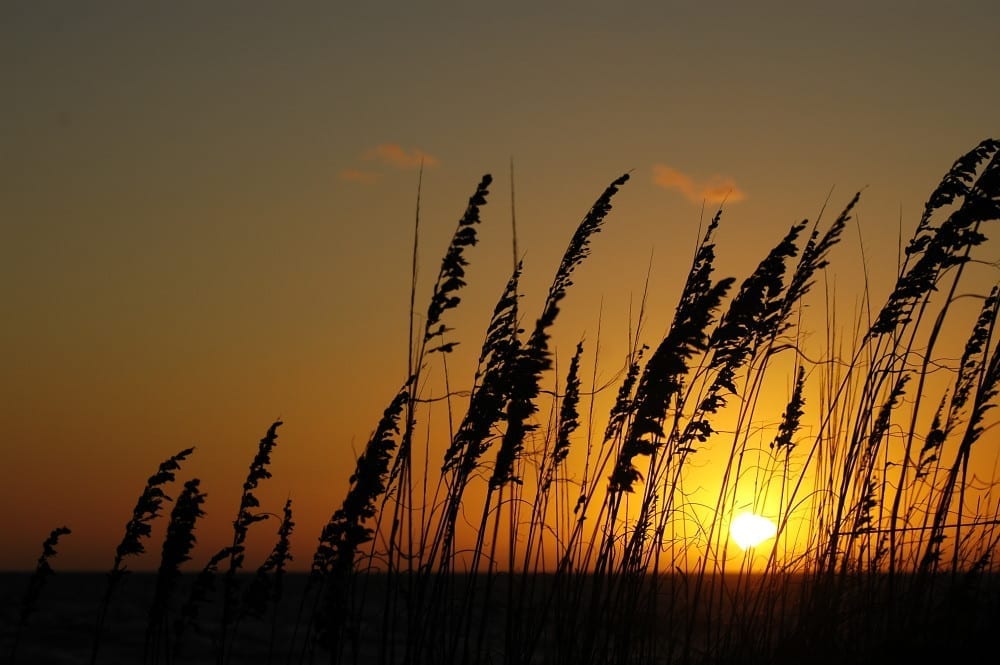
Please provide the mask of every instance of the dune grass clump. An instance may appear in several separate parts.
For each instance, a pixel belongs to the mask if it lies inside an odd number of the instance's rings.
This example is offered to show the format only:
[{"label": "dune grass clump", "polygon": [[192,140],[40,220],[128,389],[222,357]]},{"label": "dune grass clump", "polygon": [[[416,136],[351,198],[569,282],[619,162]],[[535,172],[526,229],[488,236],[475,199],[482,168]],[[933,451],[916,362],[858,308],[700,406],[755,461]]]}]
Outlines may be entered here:
[{"label": "dune grass clump", "polygon": [[[627,354],[612,381],[597,385],[601,330],[594,345],[577,341],[561,369],[556,320],[628,174],[606,187],[574,231],[535,322],[525,326],[520,287],[525,265],[517,259],[490,317],[468,386],[457,383],[451,314],[461,303],[492,177],[481,178],[447,247],[421,324],[415,307],[419,190],[411,290],[408,371],[355,464],[348,487],[321,531],[293,626],[279,626],[283,579],[293,553],[291,500],[286,501],[276,544],[245,585],[242,581],[248,529],[268,516],[254,493],[268,472],[279,420],[262,439],[243,488],[232,544],[213,555],[194,580],[168,634],[170,598],[190,553],[203,498],[197,480],[188,481],[173,510],[150,608],[145,662],[183,662],[182,635],[191,626],[210,636],[218,665],[242,661],[240,622],[271,620],[267,641],[254,658],[265,662],[571,664],[872,662],[921,656],[963,657],[991,642],[1000,613],[1000,578],[994,565],[1000,541],[1000,487],[973,474],[1000,391],[1000,287],[970,286],[967,272],[997,268],[980,253],[991,225],[1000,220],[1000,143],[987,139],[957,160],[928,199],[882,309],[872,307],[867,275],[861,308],[845,323],[826,273],[861,200],[856,193],[833,220],[795,221],[744,279],[719,274],[716,240],[723,210],[713,214],[697,245],[665,334],[646,340],[647,293],[629,330]],[[93,661],[112,590],[125,571],[123,557],[139,554],[183,451],[151,478],[119,547],[98,624]],[[773,521],[769,540],[748,548],[730,535],[730,522],[746,511]],[[218,596],[222,602],[216,630],[202,628],[199,608]],[[966,298],[981,301],[972,321],[955,304]],[[967,341],[958,351],[947,348],[958,329]]]}]

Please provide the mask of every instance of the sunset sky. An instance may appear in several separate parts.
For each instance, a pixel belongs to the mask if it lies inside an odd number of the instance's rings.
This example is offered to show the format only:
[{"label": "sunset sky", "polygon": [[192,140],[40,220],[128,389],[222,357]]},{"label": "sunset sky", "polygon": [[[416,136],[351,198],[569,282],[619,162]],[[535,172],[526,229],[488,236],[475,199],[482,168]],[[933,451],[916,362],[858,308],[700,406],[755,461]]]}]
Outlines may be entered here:
[{"label": "sunset sky", "polygon": [[[262,502],[275,513],[289,495],[296,505],[296,566],[307,567],[320,528],[343,497],[356,455],[406,374],[411,251],[419,165],[423,163],[418,309],[422,308],[455,224],[483,173],[495,175],[462,306],[451,320],[463,345],[449,367],[453,381],[467,388],[487,319],[511,269],[511,166],[513,159],[518,245],[525,261],[523,312],[530,325],[573,229],[606,185],[624,172],[632,173],[567,298],[555,331],[559,359],[568,358],[578,338],[593,342],[602,317],[600,375],[609,380],[621,366],[630,319],[651,266],[646,343],[655,344],[669,323],[701,224],[726,199],[718,240],[719,272],[742,278],[794,222],[817,216],[828,196],[834,213],[863,188],[857,219],[832,257],[830,273],[847,319],[861,298],[862,238],[874,303],[881,306],[896,274],[898,235],[909,236],[931,189],[958,156],[1000,130],[1000,6],[995,2],[472,2],[59,2],[10,0],[0,4],[0,198],[2,303],[0,402],[4,479],[0,486],[0,570],[31,568],[48,531],[65,524],[75,531],[61,545],[57,568],[107,569],[139,491],[161,460],[191,445],[197,448],[180,478],[199,477],[208,496],[198,552],[214,551],[230,537],[242,483],[261,437],[274,419],[284,420]],[[131,568],[158,566],[158,537]],[[998,273],[982,269],[969,285],[986,291]],[[271,524],[252,543],[257,558],[271,545]],[[1000,260],[1000,243],[989,243],[980,258]]]}]

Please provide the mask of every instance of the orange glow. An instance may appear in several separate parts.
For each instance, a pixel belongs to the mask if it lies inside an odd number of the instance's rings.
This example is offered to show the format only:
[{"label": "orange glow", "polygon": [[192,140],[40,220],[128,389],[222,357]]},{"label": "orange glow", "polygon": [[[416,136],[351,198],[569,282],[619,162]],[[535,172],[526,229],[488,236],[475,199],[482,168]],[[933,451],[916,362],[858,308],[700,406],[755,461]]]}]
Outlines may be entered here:
[{"label": "orange glow", "polygon": [[[995,130],[1000,87],[991,85],[1000,56],[992,22],[960,14],[944,32],[937,18],[898,29],[899,16],[845,12],[763,21],[753,5],[730,7],[721,18],[708,4],[678,11],[661,2],[626,12],[561,12],[540,3],[529,20],[473,3],[449,18],[404,7],[378,12],[364,3],[322,3],[315,11],[287,12],[271,2],[230,12],[209,2],[163,15],[121,9],[57,11],[22,2],[0,21],[3,79],[15,93],[0,109],[2,368],[0,375],[5,478],[0,485],[0,571],[32,568],[45,535],[63,523],[74,531],[60,543],[56,570],[106,570],[144,483],[160,462],[189,445],[196,448],[167,495],[197,476],[207,497],[191,569],[230,541],[242,488],[259,440],[272,420],[284,420],[267,478],[258,489],[262,512],[277,514],[290,496],[295,514],[292,568],[307,571],[322,528],[344,500],[358,456],[407,373],[418,166],[422,164],[414,321],[419,331],[450,236],[482,172],[495,175],[477,244],[470,247],[460,304],[446,321],[455,352],[427,360],[414,432],[413,520],[430,520],[444,452],[469,403],[490,316],[512,269],[512,217],[516,219],[520,325],[530,332],[570,237],[602,188],[622,171],[635,170],[576,274],[551,332],[554,369],[545,374],[522,464],[523,482],[502,510],[531,501],[575,344],[584,340],[580,420],[540,538],[545,568],[557,561],[582,485],[595,489],[579,545],[584,552],[607,525],[598,523],[616,445],[600,441],[632,349],[658,343],[671,324],[695,246],[718,202],[726,202],[717,236],[715,278],[744,279],[795,221],[829,224],[856,189],[867,188],[826,269],[821,270],[783,351],[768,358],[770,372],[748,421],[739,424],[737,397],[719,415],[714,433],[687,455],[668,507],[659,486],[636,485],[608,530],[630,534],[643,501],[654,504],[669,540],[671,564],[683,567],[720,548],[736,507],[776,517],[795,489],[794,508],[774,546],[791,558],[816,542],[815,504],[827,500],[817,481],[843,453],[842,408],[828,407],[865,322],[893,289],[902,237],[915,228],[927,197],[956,157]],[[997,238],[968,265],[935,354],[953,364],[960,356],[983,295],[996,280]],[[803,425],[789,452],[771,449],[795,372],[795,344],[810,368]],[[987,429],[967,468],[982,492],[964,497],[968,505],[996,505],[996,429]],[[475,544],[496,442],[472,482],[456,536],[456,551]],[[279,525],[272,517],[249,530],[247,566],[265,560]],[[167,506],[141,556],[127,563],[132,570],[156,569],[169,512]],[[888,429],[887,452],[901,460],[907,451],[899,419]],[[923,406],[910,453],[918,457],[933,415]],[[919,504],[934,476],[911,478],[904,498]],[[943,372],[929,376],[924,391],[936,399],[950,389]],[[726,463],[745,459],[732,473],[721,495]],[[648,480],[648,457],[635,465]]]},{"label": "orange glow", "polygon": [[731,524],[730,529],[733,539],[740,548],[744,550],[755,547],[777,535],[777,525],[768,518],[750,513],[741,513],[734,518]]}]

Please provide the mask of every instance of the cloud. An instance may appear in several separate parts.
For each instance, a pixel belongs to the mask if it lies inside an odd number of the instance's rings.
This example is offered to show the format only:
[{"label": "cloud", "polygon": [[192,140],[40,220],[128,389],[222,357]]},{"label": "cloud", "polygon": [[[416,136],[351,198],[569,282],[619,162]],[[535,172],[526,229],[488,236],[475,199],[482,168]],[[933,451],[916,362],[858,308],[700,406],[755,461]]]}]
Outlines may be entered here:
[{"label": "cloud", "polygon": [[415,148],[409,151],[397,144],[386,143],[377,146],[364,154],[364,159],[370,161],[377,161],[389,166],[404,169],[420,167],[421,163],[428,167],[437,166],[439,160],[419,149]]},{"label": "cloud", "polygon": [[344,169],[339,174],[339,178],[344,181],[367,185],[374,184],[380,178],[380,174],[372,172],[353,169]]},{"label": "cloud", "polygon": [[653,164],[653,182],[661,187],[679,192],[691,202],[699,204],[704,203],[716,204],[724,202],[733,203],[744,200],[746,196],[731,177],[715,175],[703,180],[697,180],[682,172],[663,164]]}]

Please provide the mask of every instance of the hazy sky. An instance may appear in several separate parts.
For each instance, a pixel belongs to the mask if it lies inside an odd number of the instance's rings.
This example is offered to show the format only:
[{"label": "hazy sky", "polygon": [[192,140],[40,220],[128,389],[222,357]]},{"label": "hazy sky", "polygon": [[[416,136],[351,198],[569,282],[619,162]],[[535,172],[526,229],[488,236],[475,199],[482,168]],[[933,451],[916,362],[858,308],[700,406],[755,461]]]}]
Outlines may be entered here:
[{"label": "hazy sky", "polygon": [[[606,185],[625,170],[633,173],[569,296],[556,332],[562,358],[581,336],[594,340],[603,299],[602,376],[611,377],[621,364],[630,297],[638,301],[651,257],[648,342],[653,344],[669,321],[703,216],[702,201],[729,195],[718,240],[720,271],[742,277],[793,222],[816,216],[831,190],[830,207],[840,209],[857,189],[865,188],[858,215],[875,299],[880,305],[894,277],[899,229],[908,236],[930,191],[957,156],[1000,130],[1000,5],[994,2],[529,2],[7,2],[0,3],[0,292],[3,304],[0,422],[5,478],[0,487],[0,569],[31,567],[48,530],[65,523],[75,530],[59,550],[63,568],[108,568],[136,497],[158,462],[190,444],[198,447],[181,476],[199,476],[209,497],[199,539],[206,552],[224,544],[258,440],[276,417],[285,420],[262,497],[274,512],[290,494],[297,507],[296,565],[307,566],[319,529],[342,498],[355,456],[404,376],[417,165],[424,159],[419,302],[423,303],[454,224],[483,172],[496,176],[455,333],[472,353],[511,266],[509,160],[514,160],[518,242],[526,260],[524,311],[532,318],[574,227]],[[831,266],[848,317],[860,295],[859,232],[853,227]],[[158,564],[158,540],[133,565],[145,569]],[[469,357],[458,354],[453,376],[471,378]]]}]

